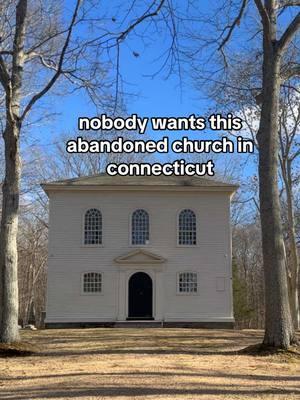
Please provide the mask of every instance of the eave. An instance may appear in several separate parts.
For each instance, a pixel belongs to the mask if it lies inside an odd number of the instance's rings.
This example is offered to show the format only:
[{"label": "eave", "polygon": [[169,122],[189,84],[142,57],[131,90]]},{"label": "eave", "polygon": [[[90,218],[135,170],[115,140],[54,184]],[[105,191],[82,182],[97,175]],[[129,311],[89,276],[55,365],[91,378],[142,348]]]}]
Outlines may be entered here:
[{"label": "eave", "polygon": [[236,185],[226,186],[171,186],[161,185],[157,186],[139,185],[99,185],[71,185],[49,184],[41,184],[41,186],[48,195],[53,192],[70,192],[95,191],[99,192],[106,191],[125,191],[135,191],[139,192],[143,191],[154,192],[152,191],[163,192],[220,192],[225,193],[232,194],[240,187]]}]

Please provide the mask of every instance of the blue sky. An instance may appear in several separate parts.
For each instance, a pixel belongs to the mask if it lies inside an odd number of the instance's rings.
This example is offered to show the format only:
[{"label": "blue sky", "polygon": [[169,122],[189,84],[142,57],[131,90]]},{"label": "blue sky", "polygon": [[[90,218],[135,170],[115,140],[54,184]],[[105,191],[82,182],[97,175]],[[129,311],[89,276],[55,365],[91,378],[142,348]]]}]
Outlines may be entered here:
[{"label": "blue sky", "polygon": [[[126,45],[122,46],[121,51],[121,60],[120,69],[123,80],[124,91],[132,93],[126,99],[126,106],[128,114],[136,113],[142,117],[177,116],[188,116],[194,113],[200,115],[206,111],[208,107],[208,101],[204,99],[202,94],[186,81],[185,87],[181,88],[177,76],[172,76],[166,79],[162,73],[153,78],[144,76],[155,72],[160,66],[160,62],[152,63],[152,54],[162,51],[158,42],[152,50],[146,53],[142,54],[137,58],[133,56]],[[96,116],[96,112],[95,108],[86,95],[81,92],[70,96],[60,97],[52,97],[53,102],[51,105],[52,111],[58,114],[55,118],[51,119],[51,123],[46,125],[43,131],[42,143],[50,143],[60,132],[72,131],[76,128],[78,116]],[[133,40],[130,47],[134,47],[134,42]],[[148,132],[152,136],[153,133]]]},{"label": "blue sky", "polygon": [[[133,33],[120,46],[120,72],[123,79],[123,90],[132,94],[124,98],[128,114],[136,113],[142,117],[156,117],[187,116],[191,114],[204,115],[211,104],[204,94],[195,87],[187,71],[184,75],[181,87],[178,76],[174,74],[166,78],[167,70],[163,70],[161,73],[155,74],[160,68],[165,59],[161,57],[167,45],[167,37],[148,37],[146,43]],[[78,116],[96,116],[96,110],[86,95],[82,91],[75,94],[66,96],[52,96],[44,100],[48,110],[57,114],[47,124],[33,128],[32,133],[35,138],[34,142],[51,150],[51,144],[59,140],[60,135],[70,133],[75,136]],[[153,138],[158,139],[165,135],[174,138],[180,136],[186,136],[186,132],[155,132],[148,131],[147,134]],[[218,135],[206,131],[187,134],[194,139],[203,139],[214,138]],[[211,3],[207,0],[201,2],[202,10],[210,9]],[[118,4],[117,0],[105,4],[114,10],[114,4]],[[114,12],[108,9],[108,17],[113,16]],[[140,55],[136,58],[132,52],[136,52]],[[49,98],[52,103],[49,108]],[[139,33],[145,28],[141,27]],[[179,2],[179,7],[183,4]]]},{"label": "blue sky", "polygon": [[[131,33],[121,45],[120,50],[120,70],[124,83],[124,90],[137,96],[126,96],[125,101],[128,114],[135,113],[141,116],[187,116],[191,114],[202,115],[206,113],[211,104],[204,93],[195,88],[188,65],[183,75],[183,86],[180,87],[179,77],[175,74],[166,78],[167,73],[166,69],[152,78],[148,76],[156,73],[161,67],[165,59],[163,53],[169,46],[168,35],[151,34],[148,30],[145,34],[148,23],[144,22],[135,32]],[[52,96],[43,100],[47,110],[58,114],[46,125],[34,127],[31,131],[39,143],[46,145],[58,138],[61,133],[73,132],[77,125],[78,116],[95,116],[97,111],[83,92],[78,93],[67,96]],[[120,26],[121,30],[144,11],[149,2],[141,0],[126,0],[122,2],[118,0],[111,0],[107,2],[95,2],[99,12],[103,12],[105,16],[103,24],[111,31],[117,31],[115,24],[112,20],[116,18],[117,22],[122,20],[130,4],[138,5],[132,15]],[[243,51],[254,44],[247,40],[246,30],[251,37],[251,30],[257,29],[257,13],[253,15],[253,8],[235,31],[230,42],[234,48]],[[196,0],[195,16],[199,13],[213,13],[212,8],[221,5],[221,1],[212,2],[208,0]],[[187,2],[180,0],[173,0],[173,4],[179,13],[185,11]],[[74,0],[66,0],[65,18],[68,18],[68,12],[74,4]],[[197,132],[203,138],[213,136],[208,132]],[[198,58],[207,57],[207,54],[200,54]],[[133,52],[139,53],[138,57],[133,56]],[[194,28],[193,21],[187,23]],[[82,35],[88,35],[88,31],[83,31]],[[194,27],[199,29],[198,21]],[[154,133],[148,132],[151,136],[155,137]],[[213,68],[209,64],[207,68]]]},{"label": "blue sky", "polygon": [[[203,99],[203,94],[196,90],[186,74],[184,78],[184,87],[180,87],[178,78],[175,74],[166,79],[166,69],[152,78],[146,75],[151,75],[158,71],[165,59],[160,57],[168,44],[163,42],[166,38],[159,40],[158,36],[154,38],[148,37],[145,43],[133,33],[120,45],[120,70],[124,83],[124,91],[131,93],[125,100],[128,114],[135,113],[142,116],[187,116],[194,113],[200,115],[208,109],[208,101]],[[95,116],[96,110],[85,94],[81,92],[71,96],[51,97],[52,104],[50,106],[51,111],[59,114],[43,128],[43,134],[41,138],[39,127],[34,129],[43,144],[49,143],[62,132],[72,131],[76,128],[78,116]],[[108,17],[113,16],[117,13],[116,8],[120,3],[116,0],[112,0],[106,5]],[[201,2],[203,9],[210,3],[206,0]],[[141,25],[139,33],[143,31],[145,25]],[[133,55],[133,51],[139,53],[138,58]]]}]

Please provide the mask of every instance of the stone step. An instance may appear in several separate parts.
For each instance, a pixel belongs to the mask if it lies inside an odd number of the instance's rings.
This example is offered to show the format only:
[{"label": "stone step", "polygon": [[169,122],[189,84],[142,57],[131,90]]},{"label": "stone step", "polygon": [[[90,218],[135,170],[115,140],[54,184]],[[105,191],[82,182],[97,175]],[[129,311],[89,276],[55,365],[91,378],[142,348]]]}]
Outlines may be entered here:
[{"label": "stone step", "polygon": [[160,321],[138,321],[134,320],[136,321],[121,321],[115,322],[114,327],[117,328],[159,328],[163,327],[163,323]]}]

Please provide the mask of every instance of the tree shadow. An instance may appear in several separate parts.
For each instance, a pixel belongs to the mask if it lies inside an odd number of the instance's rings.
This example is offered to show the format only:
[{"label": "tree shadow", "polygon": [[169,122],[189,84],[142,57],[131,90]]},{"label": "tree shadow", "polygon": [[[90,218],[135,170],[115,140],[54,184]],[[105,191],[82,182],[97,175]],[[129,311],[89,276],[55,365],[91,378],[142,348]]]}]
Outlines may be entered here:
[{"label": "tree shadow", "polygon": [[69,378],[96,376],[143,376],[159,376],[166,377],[171,376],[200,377],[214,378],[237,379],[249,380],[268,381],[283,381],[300,382],[300,376],[275,375],[240,374],[236,374],[232,373],[228,374],[218,371],[213,373],[183,372],[181,370],[177,372],[165,371],[166,372],[148,371],[150,372],[145,371],[137,372],[139,371],[129,372],[103,372],[99,373],[95,372],[87,373],[89,372],[82,372],[66,374],[50,374],[42,375],[26,376],[2,377],[2,381],[27,380],[46,379]]},{"label": "tree shadow", "polygon": [[264,388],[260,389],[256,388],[247,389],[243,388],[237,389],[220,388],[203,387],[182,389],[172,388],[162,388],[139,386],[129,387],[131,386],[100,386],[95,388],[91,388],[87,386],[83,386],[75,389],[71,388],[62,389],[40,388],[27,388],[15,389],[14,392],[2,391],[2,395],[6,396],[11,400],[29,400],[40,398],[46,399],[57,398],[65,399],[77,397],[112,397],[126,397],[130,398],[134,397],[157,396],[176,396],[180,395],[187,396],[215,396],[219,395],[232,396],[240,396],[252,398],[255,396],[272,395],[295,395],[300,394],[300,390],[296,389],[280,388]]},{"label": "tree shadow", "polygon": [[154,349],[140,349],[130,348],[126,349],[122,348],[106,349],[87,349],[78,351],[76,350],[65,350],[61,349],[57,351],[54,350],[40,353],[36,356],[51,357],[58,357],[90,355],[192,355],[197,356],[201,355],[222,356],[234,356],[239,355],[243,356],[243,354],[239,354],[239,350],[214,350],[212,349],[204,350],[208,347],[206,346],[202,348],[198,346],[192,349],[179,349],[176,345],[174,348],[158,349],[152,348]]}]

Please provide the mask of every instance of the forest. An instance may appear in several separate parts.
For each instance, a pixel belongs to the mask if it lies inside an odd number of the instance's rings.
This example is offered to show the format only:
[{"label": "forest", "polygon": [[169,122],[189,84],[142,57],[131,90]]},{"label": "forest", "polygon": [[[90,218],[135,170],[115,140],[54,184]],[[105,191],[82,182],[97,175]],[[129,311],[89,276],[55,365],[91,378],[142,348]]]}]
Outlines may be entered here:
[{"label": "forest", "polygon": [[[79,113],[86,104],[93,116],[105,112],[115,117],[130,114],[132,99],[146,96],[145,83],[135,93],[134,82],[128,84],[129,60],[138,62],[145,56],[145,67],[156,61],[149,80],[161,79],[159,85],[172,80],[178,97],[190,96],[194,100],[205,98],[207,102],[196,105],[202,115],[214,112],[225,114],[232,113],[243,120],[243,129],[237,134],[233,127],[225,132],[229,138],[239,135],[252,140],[256,146],[253,154],[237,155],[186,154],[178,169],[183,168],[183,163],[204,163],[214,160],[218,179],[238,183],[240,188],[234,200],[232,212],[234,308],[238,328],[265,328],[264,344],[286,349],[297,342],[295,332],[299,325],[300,157],[300,114],[299,91],[300,61],[299,45],[300,17],[298,1],[261,0],[217,1],[211,7],[198,1],[109,2],[104,6],[90,0],[69,2],[22,0],[3,0],[0,6],[1,37],[0,41],[1,127],[2,135],[0,157],[2,183],[0,249],[0,275],[1,342],[14,342],[19,340],[18,326],[30,323],[42,326],[46,292],[48,217],[47,199],[40,187],[41,182],[104,172],[108,163],[148,162],[152,164],[162,161],[145,154],[68,154],[65,150],[65,142],[78,134],[75,127],[65,129],[66,119],[61,118],[55,105],[62,109],[69,99],[79,95],[86,100],[77,104]],[[43,136],[58,119],[60,128],[55,137]],[[107,138],[104,130],[83,135],[89,139]],[[174,155],[170,153],[163,161],[176,164]],[[120,134],[120,130],[110,134],[111,140]],[[158,46],[161,56],[158,61],[155,50]],[[136,132],[126,133],[126,137],[133,138]],[[69,118],[72,107],[65,105]],[[157,93],[156,101],[164,94]]]}]

